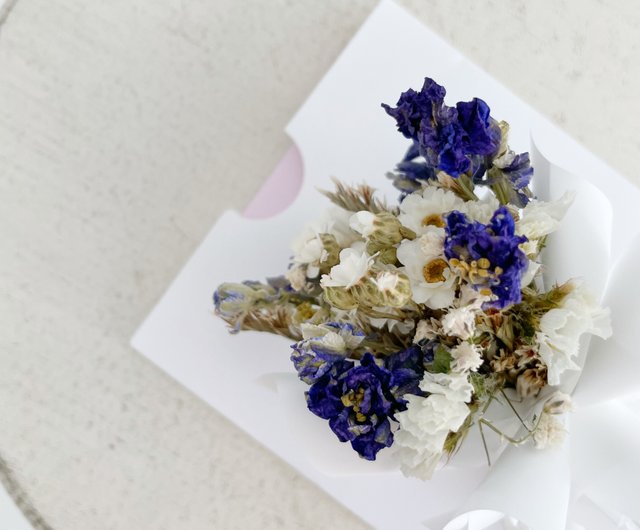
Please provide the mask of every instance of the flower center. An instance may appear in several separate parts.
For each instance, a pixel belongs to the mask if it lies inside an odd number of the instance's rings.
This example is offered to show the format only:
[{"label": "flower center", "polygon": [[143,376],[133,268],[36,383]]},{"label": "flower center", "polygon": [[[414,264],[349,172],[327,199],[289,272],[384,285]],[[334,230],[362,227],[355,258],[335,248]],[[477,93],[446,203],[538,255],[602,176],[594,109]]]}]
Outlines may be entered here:
[{"label": "flower center", "polygon": [[357,421],[362,422],[366,421],[366,416],[360,412],[360,408],[365,396],[365,390],[360,387],[357,391],[351,390],[342,396],[341,399],[342,402],[345,407],[351,407],[355,413]]},{"label": "flower center", "polygon": [[448,264],[444,259],[440,258],[436,258],[427,263],[423,268],[423,277],[427,283],[434,283],[441,282],[445,281],[444,272],[448,268]]},{"label": "flower center", "polygon": [[448,261],[450,265],[457,270],[458,274],[474,285],[496,285],[500,283],[499,276],[504,272],[502,268],[497,266],[491,271],[491,262],[485,257],[468,262],[453,258]]},{"label": "flower center", "polygon": [[431,214],[424,217],[422,221],[422,226],[435,226],[441,228],[445,226],[441,214]]}]

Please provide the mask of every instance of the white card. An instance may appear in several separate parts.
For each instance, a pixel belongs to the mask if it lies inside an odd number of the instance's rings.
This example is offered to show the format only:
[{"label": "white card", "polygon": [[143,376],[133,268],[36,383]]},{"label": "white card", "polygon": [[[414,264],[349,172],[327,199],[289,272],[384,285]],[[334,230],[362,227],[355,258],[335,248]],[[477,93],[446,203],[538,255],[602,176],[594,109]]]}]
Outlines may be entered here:
[{"label": "white card", "polygon": [[[347,182],[367,181],[393,199],[398,195],[384,176],[402,156],[408,144],[379,105],[383,102],[394,104],[402,90],[419,87],[426,75],[446,87],[448,103],[480,97],[490,105],[493,116],[511,123],[510,144],[514,150],[531,152],[540,196],[557,198],[566,187],[577,187],[579,193],[572,215],[575,219],[557,236],[555,262],[548,265],[554,274],[584,275],[598,292],[604,294],[611,265],[626,256],[623,271],[640,264],[640,256],[629,249],[640,229],[639,190],[392,2],[383,2],[373,13],[286,128],[302,155],[305,176],[300,192],[290,208],[267,220],[248,219],[231,210],[222,216],[132,339],[131,345],[377,529],[442,529],[450,520],[453,528],[498,528],[513,523],[487,512],[451,521],[462,512],[482,508],[507,513],[536,528],[554,529],[566,527],[571,494],[570,446],[550,455],[521,448],[507,451],[492,472],[476,457],[444,467],[427,483],[401,476],[387,451],[382,451],[375,463],[359,460],[348,444],[340,444],[324,421],[307,412],[303,394],[306,386],[297,379],[289,358],[289,340],[248,331],[232,337],[213,313],[212,294],[219,284],[279,275],[286,271],[291,241],[304,224],[315,219],[327,205],[315,188],[331,188],[331,175]],[[612,378],[624,373],[630,356],[637,362],[637,352],[613,351],[604,343],[596,343],[596,353]],[[598,403],[603,392],[598,371],[589,370],[588,364],[576,394],[587,403]],[[640,302],[627,296],[616,309],[640,317]],[[609,397],[633,391],[633,380],[606,389]],[[514,474],[527,483],[526,489],[514,487]]]}]

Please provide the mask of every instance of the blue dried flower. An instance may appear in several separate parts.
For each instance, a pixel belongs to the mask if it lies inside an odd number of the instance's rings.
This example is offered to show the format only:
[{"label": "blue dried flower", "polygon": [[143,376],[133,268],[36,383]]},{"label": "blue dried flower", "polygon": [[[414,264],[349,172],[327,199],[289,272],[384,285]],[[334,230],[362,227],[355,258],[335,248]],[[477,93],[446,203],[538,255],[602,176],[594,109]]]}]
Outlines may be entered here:
[{"label": "blue dried flower", "polygon": [[[407,137],[417,141],[420,155],[426,159],[426,165],[435,174],[435,170],[442,170],[454,177],[469,172],[473,173],[477,165],[472,163],[472,158],[495,155],[500,144],[501,133],[497,124],[490,116],[490,110],[485,102],[477,98],[469,102],[459,102],[455,108],[444,105],[445,89],[427,77],[421,91],[417,92],[411,89],[402,94],[395,108],[382,104],[386,112],[396,120],[398,130]],[[415,172],[416,168],[410,165],[411,170]],[[399,171],[406,173],[405,169]]]},{"label": "blue dried flower", "polygon": [[432,119],[433,113],[443,105],[444,99],[446,93],[445,89],[430,78],[426,78],[420,93],[410,89],[402,93],[397,103],[395,109],[386,104],[381,104],[387,113],[395,119],[397,124],[398,129],[405,137],[417,140],[417,136],[423,121]]},{"label": "blue dried flower", "polygon": [[330,370],[333,363],[344,359],[349,352],[354,350],[365,337],[364,333],[350,324],[330,322],[318,326],[308,325],[303,325],[302,329],[305,338],[292,346],[291,360],[295,367],[301,380],[311,385]]},{"label": "blue dried flower", "polygon": [[500,207],[494,214],[489,224],[485,225],[476,221],[470,221],[462,212],[454,211],[446,216],[445,255],[455,267],[457,260],[466,264],[462,269],[468,272],[470,283],[477,289],[489,289],[498,299],[485,304],[485,308],[503,309],[521,301],[521,279],[528,267],[528,259],[518,246],[528,238],[515,235],[515,221],[506,207]]},{"label": "blue dried flower", "polygon": [[466,172],[471,164],[466,155],[464,147],[465,139],[465,133],[462,127],[455,120],[455,109],[450,109],[454,112],[449,113],[449,117],[439,122],[424,120],[418,138],[424,158],[435,168],[443,171],[452,176],[457,177]]},{"label": "blue dried flower", "polygon": [[478,98],[474,98],[471,102],[458,102],[456,106],[458,113],[458,121],[466,134],[463,139],[465,152],[469,154],[487,156],[495,154],[500,146],[501,136],[501,132],[495,121],[490,118],[490,110],[487,104],[482,100]]},{"label": "blue dried flower", "polygon": [[395,398],[403,405],[400,410],[404,410],[406,401],[401,397],[407,394],[412,394],[421,395],[422,393],[419,388],[419,384],[425,369],[424,365],[425,357],[424,349],[419,345],[412,345],[411,347],[391,355],[385,359],[385,365],[392,375],[390,383],[390,389]]},{"label": "blue dried flower", "polygon": [[366,460],[375,460],[378,451],[391,445],[393,441],[389,419],[401,406],[389,389],[392,382],[392,373],[388,370],[369,353],[365,353],[358,367],[347,361],[334,362],[329,370],[312,385],[306,395],[309,410],[318,416],[329,421],[329,425],[340,441],[345,442],[349,441],[354,449]]},{"label": "blue dried flower", "polygon": [[514,156],[510,164],[500,170],[509,182],[512,189],[510,202],[520,207],[524,207],[529,201],[529,194],[527,188],[530,183],[534,170],[530,164],[530,160],[529,153],[525,152]]},{"label": "blue dried flower", "polygon": [[402,160],[396,165],[394,173],[388,173],[388,178],[392,179],[394,186],[401,191],[400,202],[407,195],[421,188],[422,183],[435,178],[436,174],[434,170],[421,156],[419,143],[414,140]]}]

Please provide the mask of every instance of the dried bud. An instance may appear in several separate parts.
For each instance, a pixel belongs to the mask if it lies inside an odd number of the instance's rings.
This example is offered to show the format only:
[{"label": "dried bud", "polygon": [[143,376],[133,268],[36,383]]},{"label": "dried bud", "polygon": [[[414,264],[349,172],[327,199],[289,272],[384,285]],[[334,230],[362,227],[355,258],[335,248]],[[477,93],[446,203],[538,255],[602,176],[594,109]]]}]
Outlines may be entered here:
[{"label": "dried bud", "polygon": [[345,310],[356,308],[358,304],[352,293],[351,289],[347,289],[343,287],[324,287],[323,294],[328,303],[337,308]]},{"label": "dried bud", "polygon": [[299,291],[303,289],[307,282],[306,266],[302,265],[298,265],[294,264],[285,272],[285,277],[289,282],[291,286],[295,291]]},{"label": "dried bud", "polygon": [[545,413],[556,415],[565,413],[572,410],[572,404],[571,397],[567,394],[563,393],[559,391],[556,391],[548,398],[544,405],[543,409]]},{"label": "dried bud", "polygon": [[382,247],[388,247],[399,243],[403,238],[401,231],[402,225],[396,216],[388,212],[381,212],[374,217],[373,228],[374,228],[369,237],[370,241]]},{"label": "dried bud", "polygon": [[494,372],[508,372],[514,369],[517,363],[517,358],[511,352],[507,352],[503,350],[495,357],[491,361],[491,366]]},{"label": "dried bud", "polygon": [[375,285],[380,297],[380,306],[401,307],[407,304],[411,297],[411,291],[410,282],[408,278],[405,274],[387,271],[378,274],[375,280]]},{"label": "dried bud", "polygon": [[516,389],[519,395],[524,398],[536,396],[546,384],[546,369],[538,368],[531,368],[526,370],[518,376],[516,383]]},{"label": "dried bud", "polygon": [[332,267],[340,262],[339,253],[340,255],[341,248],[333,234],[325,233],[319,235],[320,241],[322,242],[323,250],[320,261],[320,271],[323,273],[327,273]]},{"label": "dried bud", "polygon": [[231,325],[231,332],[238,332],[247,313],[253,309],[259,302],[272,302],[278,297],[278,291],[271,285],[253,281],[246,281],[242,283],[222,283],[214,293],[213,297],[216,314]]}]

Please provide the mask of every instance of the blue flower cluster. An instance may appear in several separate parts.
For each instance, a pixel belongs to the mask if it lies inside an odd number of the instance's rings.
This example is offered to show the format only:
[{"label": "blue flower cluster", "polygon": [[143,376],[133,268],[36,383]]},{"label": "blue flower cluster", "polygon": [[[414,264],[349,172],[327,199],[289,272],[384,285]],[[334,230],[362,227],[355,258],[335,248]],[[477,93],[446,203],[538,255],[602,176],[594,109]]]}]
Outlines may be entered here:
[{"label": "blue flower cluster", "polygon": [[402,192],[401,199],[407,195],[421,188],[421,183],[429,180],[435,178],[436,174],[434,168],[429,166],[425,161],[421,160],[420,148],[418,142],[414,140],[401,161],[396,165],[395,172],[388,173],[388,178],[392,179],[394,186]]},{"label": "blue flower cluster", "polygon": [[[406,401],[401,397],[407,393],[420,394],[419,383],[424,373],[425,354],[420,346],[415,345],[388,357],[384,361],[374,358],[371,353],[365,353],[359,363],[345,359],[349,352],[339,353],[325,347],[317,340],[307,339],[293,345],[292,360],[301,379],[311,385],[306,395],[309,410],[318,416],[329,421],[329,425],[340,441],[350,442],[354,450],[367,460],[375,460],[377,452],[393,443],[390,420],[396,412],[406,410]],[[332,323],[336,332],[348,332],[359,338],[360,333],[347,324]]]},{"label": "blue flower cluster", "polygon": [[[484,157],[496,155],[501,142],[501,133],[496,121],[490,117],[490,109],[483,100],[476,98],[469,102],[458,102],[455,108],[444,105],[445,89],[430,78],[426,78],[422,89],[418,92],[412,89],[402,93],[395,108],[383,103],[386,112],[396,120],[398,130],[406,137],[416,141],[419,154],[426,159],[426,167],[432,171],[441,170],[456,178],[464,173],[474,174],[476,167]],[[424,176],[424,170],[420,178]]]},{"label": "blue flower cluster", "polygon": [[488,225],[469,220],[462,212],[454,211],[446,216],[445,230],[446,234],[444,246],[446,259],[459,261],[469,273],[471,283],[477,288],[488,288],[498,298],[486,304],[485,308],[503,309],[521,301],[521,280],[528,267],[528,259],[518,245],[528,240],[525,236],[515,236],[515,222],[507,207],[500,207],[494,214]]},{"label": "blue flower cluster", "polygon": [[514,156],[513,160],[505,167],[500,170],[500,173],[506,178],[510,185],[510,202],[519,207],[524,207],[529,201],[529,195],[525,192],[531,181],[534,171],[530,164],[530,160],[529,153],[523,153]]},{"label": "blue flower cluster", "polygon": [[378,451],[391,445],[393,441],[389,419],[399,408],[400,404],[389,391],[392,375],[390,371],[377,363],[375,359],[370,353],[366,353],[357,367],[353,362],[343,360],[333,363],[329,371],[312,385],[307,393],[307,403],[309,410],[318,416],[329,421],[330,427],[342,442],[350,441],[354,450],[367,460],[375,460]]}]

